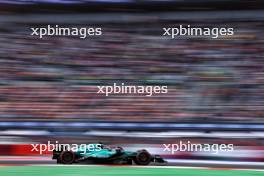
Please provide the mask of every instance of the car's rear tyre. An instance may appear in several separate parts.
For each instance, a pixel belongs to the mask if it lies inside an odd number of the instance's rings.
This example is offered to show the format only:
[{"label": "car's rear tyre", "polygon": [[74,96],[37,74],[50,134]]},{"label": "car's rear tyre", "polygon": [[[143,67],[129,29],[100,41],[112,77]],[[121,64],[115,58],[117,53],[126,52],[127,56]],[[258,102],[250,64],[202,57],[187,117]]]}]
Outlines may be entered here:
[{"label": "car's rear tyre", "polygon": [[60,157],[58,159],[59,162],[63,164],[72,164],[75,160],[75,156],[74,152],[70,151],[63,151],[60,155]]},{"label": "car's rear tyre", "polygon": [[144,150],[139,150],[137,153],[136,157],[134,158],[134,162],[138,165],[148,165],[151,161],[151,155],[148,151]]}]

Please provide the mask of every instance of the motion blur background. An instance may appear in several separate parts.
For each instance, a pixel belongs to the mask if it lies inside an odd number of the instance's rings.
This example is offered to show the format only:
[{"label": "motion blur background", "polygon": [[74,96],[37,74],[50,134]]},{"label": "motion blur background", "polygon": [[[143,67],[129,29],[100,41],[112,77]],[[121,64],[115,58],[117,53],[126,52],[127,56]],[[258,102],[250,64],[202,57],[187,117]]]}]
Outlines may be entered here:
[{"label": "motion blur background", "polygon": [[[106,1],[65,1],[4,1],[0,0],[0,153],[3,160],[10,155],[37,155],[29,152],[28,145],[32,143],[47,143],[48,140],[63,143],[86,143],[99,141],[109,144],[126,146],[130,148],[146,148],[155,153],[159,153],[170,159],[193,159],[251,161],[264,161],[264,118],[264,88],[264,22],[263,1],[210,0],[158,1]],[[45,26],[49,24],[76,27],[102,27],[103,36],[84,39],[76,37],[46,37],[39,39],[31,35],[30,27]],[[235,36],[215,39],[208,37],[183,37],[172,40],[163,36],[162,27],[176,27],[181,24],[199,27],[234,27]],[[98,85],[110,85],[114,83],[122,83],[134,85],[168,85],[168,93],[148,97],[140,95],[112,95],[108,97],[96,93]],[[162,152],[162,143],[178,143],[180,139],[194,143],[232,143],[236,146],[234,152],[214,154],[210,152],[180,152],[173,155]]]}]

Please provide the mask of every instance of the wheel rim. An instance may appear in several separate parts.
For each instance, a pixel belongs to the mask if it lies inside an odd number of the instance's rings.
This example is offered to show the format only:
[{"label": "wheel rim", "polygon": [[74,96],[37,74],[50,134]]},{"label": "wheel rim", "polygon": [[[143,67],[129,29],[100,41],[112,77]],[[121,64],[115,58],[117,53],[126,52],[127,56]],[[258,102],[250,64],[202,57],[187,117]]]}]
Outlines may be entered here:
[{"label": "wheel rim", "polygon": [[140,153],[139,156],[139,160],[143,162],[144,162],[148,161],[148,157],[149,158],[147,154],[145,153]]}]

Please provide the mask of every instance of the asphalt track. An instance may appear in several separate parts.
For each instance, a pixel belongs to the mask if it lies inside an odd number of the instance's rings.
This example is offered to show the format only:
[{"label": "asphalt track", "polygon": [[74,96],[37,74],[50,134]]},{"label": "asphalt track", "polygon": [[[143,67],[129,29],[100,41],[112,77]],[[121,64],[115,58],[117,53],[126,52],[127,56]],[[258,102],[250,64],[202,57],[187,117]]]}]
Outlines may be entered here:
[{"label": "asphalt track", "polygon": [[[245,162],[237,161],[224,161],[214,160],[216,161],[210,160],[191,160],[177,159],[179,160],[173,159],[175,160],[167,160],[168,162],[166,165],[162,164],[152,164],[151,167],[175,167],[173,166],[180,167],[196,167],[213,168],[220,169],[218,168],[235,169],[263,169],[264,171],[264,162],[251,162],[243,161]],[[47,165],[50,166],[66,166],[64,165],[58,165],[55,160],[53,160],[49,157],[33,157],[35,156],[28,157],[30,156],[23,157],[19,156],[15,157],[14,156],[10,157],[5,156],[1,156],[0,159],[0,166],[22,166],[20,165],[26,166],[24,165],[30,166],[34,165],[43,166]],[[78,163],[79,166],[87,166],[87,163]],[[76,164],[71,165],[76,167]]]},{"label": "asphalt track", "polygon": [[237,176],[235,175],[244,176],[263,176],[264,170],[250,170],[242,169],[244,170],[226,169],[219,169],[197,168],[182,168],[171,166],[164,166],[156,167],[152,166],[142,167],[114,166],[116,167],[110,166],[103,166],[85,165],[79,166],[81,165],[72,165],[68,166],[62,165],[44,165],[40,166],[26,166],[28,167],[20,166],[4,166],[0,167],[0,171],[1,175],[6,176],[18,176],[16,175],[23,176],[118,176],[116,175],[125,176]]},{"label": "asphalt track", "polygon": [[264,176],[264,163],[256,162],[241,162],[219,161],[193,160],[169,160],[169,164],[160,166],[155,165],[145,166],[137,166],[133,165],[131,166],[123,165],[125,166],[115,165],[88,165],[84,163],[69,165],[64,165],[58,164],[53,160],[49,157],[40,157],[28,156],[24,157],[18,156],[0,156],[0,175],[7,176],[77,176],[145,176],[237,176],[235,175],[244,176]]}]

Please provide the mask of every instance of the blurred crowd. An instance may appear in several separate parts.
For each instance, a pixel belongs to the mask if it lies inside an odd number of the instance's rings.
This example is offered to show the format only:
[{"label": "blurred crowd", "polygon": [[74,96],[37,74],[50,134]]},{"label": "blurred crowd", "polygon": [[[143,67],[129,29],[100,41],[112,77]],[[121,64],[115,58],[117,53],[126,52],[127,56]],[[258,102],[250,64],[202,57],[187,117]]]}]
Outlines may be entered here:
[{"label": "blurred crowd", "polygon": [[[77,120],[100,121],[176,121],[207,122],[212,121],[257,122],[263,122],[264,108],[264,46],[264,24],[259,22],[238,21],[217,23],[213,21],[204,22],[194,21],[181,22],[177,21],[161,21],[157,20],[134,23],[114,23],[100,24],[103,29],[103,35],[98,37],[92,37],[84,40],[77,37],[46,37],[42,39],[38,39],[31,36],[26,25],[17,24],[10,27],[0,27],[0,121],[13,120],[23,121],[30,120]],[[187,24],[206,26],[225,24],[235,28],[235,36],[216,39],[208,37],[183,37],[173,40],[162,36],[162,27],[178,25]],[[97,93],[97,85],[110,85],[114,83],[122,83],[134,85],[168,85],[168,93],[148,97],[140,95],[112,95],[108,97]]]}]

